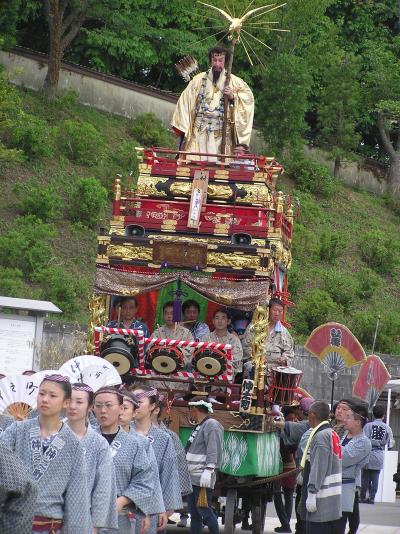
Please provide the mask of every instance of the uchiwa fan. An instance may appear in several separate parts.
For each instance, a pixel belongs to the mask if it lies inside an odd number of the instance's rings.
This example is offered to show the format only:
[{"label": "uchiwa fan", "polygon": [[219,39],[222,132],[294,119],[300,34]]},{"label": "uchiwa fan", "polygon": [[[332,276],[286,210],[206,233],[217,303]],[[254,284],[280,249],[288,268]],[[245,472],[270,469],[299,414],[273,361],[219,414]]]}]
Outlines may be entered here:
[{"label": "uchiwa fan", "polygon": [[10,415],[16,420],[20,421],[26,419],[31,411],[36,408],[38,387],[32,376],[18,375],[10,375],[3,378],[0,382],[0,413],[5,413]]},{"label": "uchiwa fan", "polygon": [[69,377],[71,381],[71,383],[76,382],[84,383],[88,385],[95,391],[104,386],[112,386],[121,384],[122,381],[120,376],[113,365],[106,360],[97,356],[89,355],[82,355],[71,359],[64,363],[60,368],[59,373]]},{"label": "uchiwa fan", "polygon": [[186,56],[179,61],[174,65],[179,75],[183,78],[185,82],[190,82],[191,79],[199,72],[197,60],[191,56]]},{"label": "uchiwa fan", "polygon": [[391,376],[383,362],[377,355],[370,355],[360,367],[358,374],[353,386],[353,396],[358,397],[369,405],[369,412],[374,407],[387,382],[390,380]]},{"label": "uchiwa fan", "polygon": [[367,359],[363,348],[357,339],[348,328],[341,324],[332,322],[320,326],[313,330],[306,343],[305,348],[316,357],[317,357],[327,370],[328,376],[332,382],[331,401],[331,405],[333,404],[334,390],[334,383],[340,373],[345,369],[361,363]]}]

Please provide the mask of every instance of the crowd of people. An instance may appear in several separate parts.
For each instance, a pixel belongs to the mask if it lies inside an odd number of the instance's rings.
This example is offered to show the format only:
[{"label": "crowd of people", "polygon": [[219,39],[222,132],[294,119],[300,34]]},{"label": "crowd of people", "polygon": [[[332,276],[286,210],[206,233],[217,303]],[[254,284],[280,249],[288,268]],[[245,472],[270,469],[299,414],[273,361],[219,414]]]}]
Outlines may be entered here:
[{"label": "crowd of people", "polygon": [[[200,314],[200,304],[195,300],[186,300],[182,306],[182,313],[183,319],[181,323],[175,322],[173,316],[174,303],[170,300],[163,305],[163,325],[159,326],[150,334],[148,326],[143,320],[137,318],[138,312],[138,303],[135,297],[125,297],[117,301],[116,307],[118,318],[109,322],[106,326],[130,329],[141,329],[147,337],[167,339],[177,339],[187,341],[201,341],[231,344],[233,369],[237,382],[242,380],[243,375],[247,376],[251,375],[251,349],[253,338],[253,327],[249,318],[243,317],[233,321],[232,311],[224,307],[215,308],[212,319],[211,332],[209,325],[199,320]],[[288,365],[294,357],[294,342],[289,332],[282,323],[284,304],[280,299],[275,297],[270,300],[269,307],[269,331],[265,344],[265,355],[267,363],[267,372],[277,365]],[[191,370],[191,349],[182,349],[184,357],[186,370]]]},{"label": "crowd of people", "polygon": [[276,421],[275,425],[280,429],[282,459],[289,468],[295,463],[300,470],[296,478],[283,479],[280,486],[275,487],[274,501],[281,526],[276,528],[276,532],[291,533],[290,520],[292,511],[293,493],[296,492],[295,506],[296,514],[295,534],[355,534],[358,530],[360,522],[359,502],[374,504],[380,471],[383,467],[384,453],[385,448],[394,446],[392,431],[383,421],[384,411],[380,405],[373,408],[374,421],[368,422],[368,411],[365,404],[353,399],[342,399],[334,405],[332,411],[327,403],[309,398],[303,398],[298,407],[288,407],[285,411],[285,419]]},{"label": "crowd of people", "polygon": [[[123,387],[104,387],[95,392],[84,383],[71,383],[67,377],[55,374],[46,376],[38,389],[37,416],[20,422],[3,418],[0,440],[0,464],[2,468],[0,483],[0,533],[5,534],[45,533],[58,534],[104,534],[113,532],[142,534],[164,532],[169,518],[175,511],[183,509],[183,499],[186,499],[191,516],[191,532],[201,533],[203,524],[208,525],[212,534],[218,533],[217,518],[211,506],[212,491],[216,478],[216,470],[221,463],[223,428],[220,423],[210,417],[213,411],[211,404],[205,399],[195,398],[189,402],[190,419],[196,424],[184,448],[179,437],[160,422],[162,402],[156,389],[147,385],[136,385],[128,390]],[[198,502],[203,488],[206,504],[199,507]]]}]

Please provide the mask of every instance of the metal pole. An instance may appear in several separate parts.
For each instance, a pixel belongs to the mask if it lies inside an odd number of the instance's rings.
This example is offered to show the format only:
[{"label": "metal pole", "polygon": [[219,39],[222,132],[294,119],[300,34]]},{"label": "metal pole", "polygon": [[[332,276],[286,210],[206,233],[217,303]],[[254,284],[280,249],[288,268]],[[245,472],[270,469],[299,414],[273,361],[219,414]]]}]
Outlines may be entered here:
[{"label": "metal pole", "polygon": [[380,315],[378,315],[377,318],[376,326],[373,341],[372,350],[372,354],[374,354],[375,347],[378,330],[380,319]]},{"label": "metal pole", "polygon": [[331,412],[333,409],[334,395],[334,391],[335,381],[333,378],[332,382],[331,393]]}]

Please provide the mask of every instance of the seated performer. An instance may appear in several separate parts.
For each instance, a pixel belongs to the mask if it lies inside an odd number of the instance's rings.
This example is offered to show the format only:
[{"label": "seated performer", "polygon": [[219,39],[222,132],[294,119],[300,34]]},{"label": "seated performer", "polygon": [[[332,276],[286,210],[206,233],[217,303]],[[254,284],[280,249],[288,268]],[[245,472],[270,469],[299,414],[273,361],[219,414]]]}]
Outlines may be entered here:
[{"label": "seated performer", "polygon": [[[282,325],[281,320],[283,314],[284,306],[282,301],[275,297],[270,300],[269,305],[269,335],[265,342],[265,350],[266,371],[268,376],[272,368],[279,366],[283,366],[290,365],[290,360],[294,359],[294,343],[292,337],[286,328]],[[245,370],[244,375],[248,377],[253,367],[251,360],[251,356],[253,337],[253,326],[251,323],[247,328],[242,341],[244,366]]]},{"label": "seated performer", "polygon": [[210,331],[208,325],[205,323],[198,321],[199,316],[200,312],[200,308],[199,303],[191,299],[184,302],[182,306],[182,311],[184,319],[184,323],[188,325],[190,331],[195,341],[199,341],[203,337],[211,332]]},{"label": "seated performer", "polygon": [[[224,112],[224,95],[228,97],[229,105],[228,115],[230,135],[227,136],[225,153],[229,154],[237,143],[249,145],[252,128],[254,111],[254,98],[251,90],[243,80],[232,74],[229,84],[225,87],[226,77],[225,67],[229,60],[229,51],[220,47],[214,47],[209,52],[211,67],[207,72],[200,73],[193,78],[181,95],[177,104],[171,123],[176,134],[181,137],[181,149],[190,152],[200,152],[208,154],[217,154],[221,152],[222,127]],[[217,159],[210,157],[201,157],[210,161]]]},{"label": "seated performer", "polygon": [[106,326],[114,328],[137,329],[142,329],[145,337],[149,337],[150,333],[147,325],[141,321],[136,319],[136,316],[138,308],[138,303],[135,297],[125,297],[118,301],[119,302],[115,306],[119,313],[119,319],[108,322]]},{"label": "seated performer", "polygon": [[[173,301],[168,301],[163,306],[163,312],[164,326],[158,327],[151,335],[152,338],[177,339],[187,341],[194,341],[194,338],[189,330],[180,324],[173,321]],[[181,348],[185,358],[186,366],[190,366],[191,362],[191,350],[187,348]]]},{"label": "seated performer", "polygon": [[242,372],[242,366],[243,352],[239,337],[234,333],[230,333],[228,330],[228,326],[231,321],[228,312],[225,308],[218,308],[213,315],[213,323],[215,330],[203,337],[200,341],[210,342],[214,342],[228,344],[232,345],[232,361],[234,373],[235,375]]}]

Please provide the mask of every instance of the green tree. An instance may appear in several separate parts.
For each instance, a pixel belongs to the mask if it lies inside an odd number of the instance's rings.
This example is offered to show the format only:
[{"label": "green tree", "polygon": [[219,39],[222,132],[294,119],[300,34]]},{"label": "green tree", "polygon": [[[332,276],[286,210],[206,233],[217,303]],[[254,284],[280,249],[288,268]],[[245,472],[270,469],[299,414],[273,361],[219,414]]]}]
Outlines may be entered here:
[{"label": "green tree", "polygon": [[308,98],[311,88],[312,78],[308,70],[307,63],[301,58],[294,55],[280,54],[273,57],[269,63],[262,81],[262,89],[259,94],[258,103],[257,117],[261,124],[261,131],[271,153],[275,153],[281,156],[289,149],[298,149],[302,142],[302,137],[307,129],[305,114],[308,107]]},{"label": "green tree", "polygon": [[328,64],[323,81],[324,85],[319,95],[319,101],[317,105],[318,119],[320,129],[319,141],[328,148],[334,159],[334,178],[338,177],[342,159],[354,153],[359,143],[360,137],[356,130],[358,116],[361,99],[359,77],[359,62],[353,55],[340,51],[336,56],[328,58]]}]

